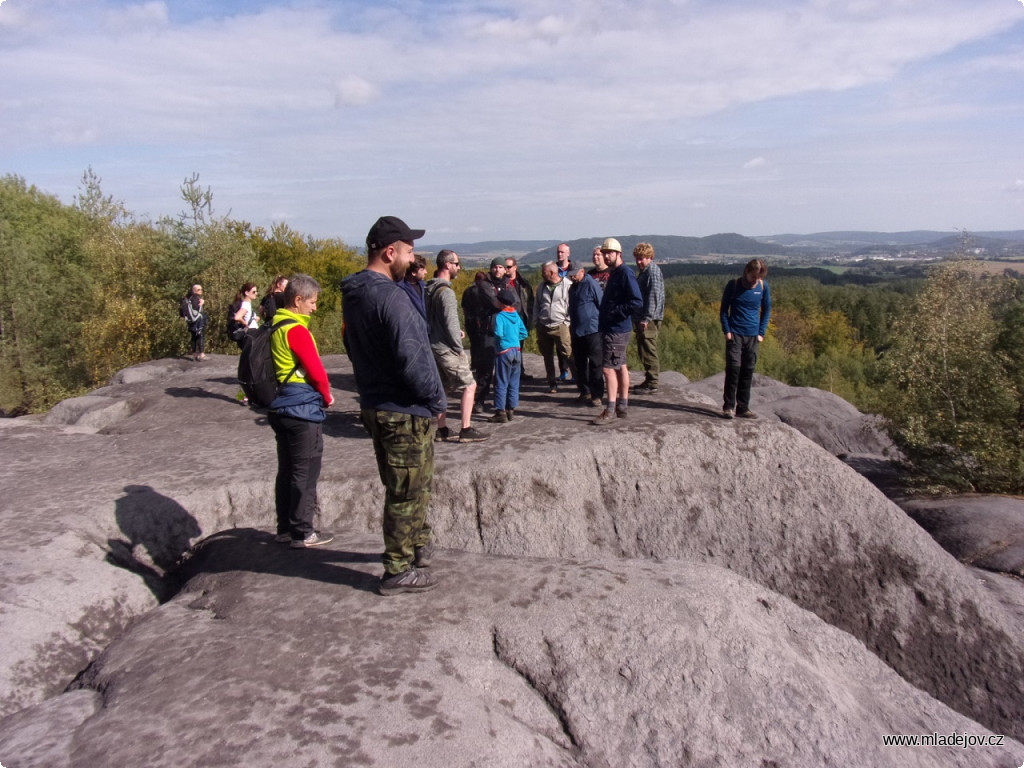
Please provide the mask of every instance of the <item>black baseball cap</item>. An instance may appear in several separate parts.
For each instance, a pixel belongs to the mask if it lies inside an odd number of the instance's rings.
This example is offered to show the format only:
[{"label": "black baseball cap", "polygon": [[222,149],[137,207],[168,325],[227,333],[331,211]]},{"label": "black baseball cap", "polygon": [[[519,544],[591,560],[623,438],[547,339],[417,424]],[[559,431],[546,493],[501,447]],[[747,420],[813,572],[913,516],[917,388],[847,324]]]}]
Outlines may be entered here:
[{"label": "black baseball cap", "polygon": [[425,230],[417,230],[411,229],[399,218],[392,216],[385,216],[378,219],[368,233],[366,244],[369,251],[382,249],[398,241],[411,242],[424,236]]}]

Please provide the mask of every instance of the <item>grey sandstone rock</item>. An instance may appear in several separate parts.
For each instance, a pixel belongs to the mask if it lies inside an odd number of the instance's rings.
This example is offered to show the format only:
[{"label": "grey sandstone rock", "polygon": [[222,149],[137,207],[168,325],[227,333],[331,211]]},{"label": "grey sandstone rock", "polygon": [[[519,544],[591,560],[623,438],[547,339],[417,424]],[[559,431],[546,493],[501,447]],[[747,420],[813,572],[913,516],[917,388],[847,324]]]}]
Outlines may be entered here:
[{"label": "grey sandstone rock", "polygon": [[[964,567],[866,480],[829,453],[856,448],[873,454],[881,445],[853,435],[860,417],[827,398],[757,377],[759,422],[722,421],[714,384],[665,375],[658,395],[635,399],[628,418],[603,431],[589,427],[590,413],[570,404],[573,393],[554,395],[526,386],[518,418],[475,445],[439,444],[432,515],[447,583],[430,595],[384,599],[370,593],[379,569],[379,516],[383,496],[344,357],[326,358],[337,402],[325,424],[325,458],[320,490],[320,525],[345,535],[327,550],[293,554],[270,543],[272,520],[273,438],[263,416],[236,403],[235,358],[214,356],[207,362],[159,361],[128,369],[92,397],[138,404],[98,429],[31,418],[0,421],[0,442],[7,460],[2,518],[9,530],[32,530],[0,541],[0,717],[0,763],[6,747],[49,724],[75,732],[72,740],[50,737],[36,749],[50,760],[24,765],[136,765],[150,743],[146,764],[170,766],[183,747],[203,750],[205,765],[267,765],[300,754],[305,764],[587,765],[868,764],[1019,765],[1024,753],[986,749],[944,753],[880,747],[881,735],[954,730],[1022,735],[1024,718],[1024,601],[1019,580]],[[824,402],[844,419],[842,428],[793,419],[817,444],[779,420],[802,407],[825,420]],[[73,702],[56,695],[96,658],[80,678]],[[193,544],[212,536],[179,571],[172,566]]]},{"label": "grey sandstone rock", "polygon": [[[74,739],[55,743],[46,755],[48,766],[197,765],[275,766],[297,762],[310,765],[529,766],[869,765],[874,766],[1010,766],[1020,743],[968,750],[950,747],[911,750],[883,746],[883,736],[893,733],[989,733],[907,683],[852,638],[777,595],[717,566],[677,561],[598,559],[584,562],[487,556],[442,549],[435,565],[445,581],[428,596],[377,597],[374,535],[346,534],[330,549],[296,553],[276,545],[266,533],[240,529],[212,536],[186,566],[190,585],[171,602],[148,615],[106,651],[80,682],[102,696],[103,708],[72,720]],[[68,715],[57,701],[37,708],[30,725]],[[0,723],[0,750],[8,732]]]},{"label": "grey sandstone rock", "polygon": [[964,563],[986,569],[1024,577],[1024,499],[985,495],[969,495],[949,498],[900,500],[900,505],[948,551]]}]

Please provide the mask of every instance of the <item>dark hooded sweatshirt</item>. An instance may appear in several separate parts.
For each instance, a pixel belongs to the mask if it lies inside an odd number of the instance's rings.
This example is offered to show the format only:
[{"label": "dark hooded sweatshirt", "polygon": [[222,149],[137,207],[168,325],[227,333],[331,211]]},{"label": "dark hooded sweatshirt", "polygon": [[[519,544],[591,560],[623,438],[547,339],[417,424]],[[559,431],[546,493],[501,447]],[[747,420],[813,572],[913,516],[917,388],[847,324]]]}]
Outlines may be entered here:
[{"label": "dark hooded sweatshirt", "polygon": [[428,418],[443,412],[447,406],[445,394],[429,344],[426,321],[399,285],[387,276],[370,270],[363,270],[344,279],[341,284],[344,321],[343,341],[351,361],[362,408],[411,414]]}]

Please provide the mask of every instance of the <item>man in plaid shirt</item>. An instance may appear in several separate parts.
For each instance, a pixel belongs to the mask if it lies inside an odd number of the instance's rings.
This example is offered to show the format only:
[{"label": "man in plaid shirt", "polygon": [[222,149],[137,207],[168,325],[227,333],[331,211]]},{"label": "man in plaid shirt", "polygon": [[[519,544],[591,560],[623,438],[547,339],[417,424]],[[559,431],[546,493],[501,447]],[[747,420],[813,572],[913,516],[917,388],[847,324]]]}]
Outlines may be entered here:
[{"label": "man in plaid shirt", "polygon": [[660,370],[657,342],[658,332],[664,316],[665,298],[664,282],[661,270],[654,262],[654,248],[650,243],[641,242],[635,246],[633,255],[639,269],[637,280],[643,300],[643,307],[634,320],[634,329],[637,342],[638,355],[645,372],[645,380],[634,388],[634,392],[641,394],[652,394],[658,391],[658,378]]}]

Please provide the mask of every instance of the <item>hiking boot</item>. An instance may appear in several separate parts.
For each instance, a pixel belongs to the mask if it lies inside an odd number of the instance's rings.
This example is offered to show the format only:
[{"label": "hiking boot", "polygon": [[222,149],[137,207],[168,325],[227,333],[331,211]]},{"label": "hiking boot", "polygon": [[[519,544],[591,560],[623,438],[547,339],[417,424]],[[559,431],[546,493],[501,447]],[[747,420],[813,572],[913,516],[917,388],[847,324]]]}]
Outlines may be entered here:
[{"label": "hiking boot", "polygon": [[480,442],[488,439],[489,436],[470,426],[461,429],[458,436],[458,441],[467,443],[474,442]]},{"label": "hiking boot", "polygon": [[436,550],[435,544],[433,540],[423,546],[415,548],[415,552],[414,567],[419,568],[429,567]]},{"label": "hiking boot", "polygon": [[295,539],[291,541],[291,548],[301,549],[315,547],[325,545],[333,541],[334,536],[331,533],[315,531],[304,539]]},{"label": "hiking boot", "polygon": [[591,423],[596,426],[606,426],[614,422],[615,418],[614,413],[605,408],[600,415],[593,419]]},{"label": "hiking boot", "polygon": [[582,393],[573,401],[576,405],[585,406],[589,406],[591,402],[592,398],[589,394]]},{"label": "hiking boot", "polygon": [[552,383],[549,386],[548,392],[551,393],[558,393],[558,388],[556,384]]},{"label": "hiking boot", "polygon": [[723,418],[728,419],[733,419],[735,414],[734,409],[730,408],[723,408],[722,414]]},{"label": "hiking boot", "polygon": [[436,587],[438,583],[437,579],[427,570],[414,567],[400,573],[391,575],[385,574],[381,579],[379,585],[379,593],[384,596],[389,596],[407,592],[426,592]]},{"label": "hiking boot", "polygon": [[499,410],[494,413],[489,419],[489,423],[508,423],[508,416],[504,410]]},{"label": "hiking boot", "polygon": [[446,427],[439,427],[436,432],[434,440],[437,442],[445,442],[450,440],[452,435],[450,427],[444,426]]},{"label": "hiking boot", "polygon": [[633,392],[639,394],[653,394],[658,392],[658,385],[649,383],[644,383],[633,388]]},{"label": "hiking boot", "polygon": [[616,407],[615,413],[618,418],[626,418],[628,414],[628,405],[618,404]]},{"label": "hiking boot", "polygon": [[505,410],[505,413],[508,421],[510,422],[512,421],[515,414],[514,409],[509,408]]},{"label": "hiking boot", "polygon": [[757,419],[758,417],[754,412],[748,409],[737,411],[736,415],[738,418],[751,419]]},{"label": "hiking boot", "polygon": [[591,399],[590,404],[593,407],[602,407],[604,401],[599,397],[595,397]]}]

